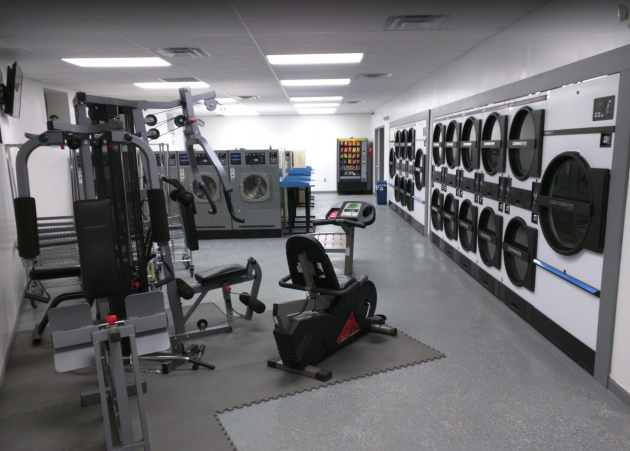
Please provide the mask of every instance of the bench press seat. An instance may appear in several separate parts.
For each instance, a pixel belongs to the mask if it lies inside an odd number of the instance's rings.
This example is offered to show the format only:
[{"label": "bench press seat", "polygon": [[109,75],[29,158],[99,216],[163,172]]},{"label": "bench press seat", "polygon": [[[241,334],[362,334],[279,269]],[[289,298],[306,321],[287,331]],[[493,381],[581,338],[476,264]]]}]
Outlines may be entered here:
[{"label": "bench press seat", "polygon": [[195,280],[202,285],[210,285],[229,281],[236,277],[244,276],[248,273],[246,267],[239,264],[231,264],[213,268],[195,273]]}]

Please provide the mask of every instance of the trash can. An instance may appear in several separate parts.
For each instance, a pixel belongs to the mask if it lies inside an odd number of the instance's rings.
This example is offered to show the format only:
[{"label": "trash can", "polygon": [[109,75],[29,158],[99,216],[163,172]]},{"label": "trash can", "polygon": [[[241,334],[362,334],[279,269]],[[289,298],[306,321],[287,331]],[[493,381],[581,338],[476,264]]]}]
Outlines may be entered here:
[{"label": "trash can", "polygon": [[387,203],[387,182],[384,180],[377,180],[376,183],[376,188],[377,204],[380,205],[386,205]]}]

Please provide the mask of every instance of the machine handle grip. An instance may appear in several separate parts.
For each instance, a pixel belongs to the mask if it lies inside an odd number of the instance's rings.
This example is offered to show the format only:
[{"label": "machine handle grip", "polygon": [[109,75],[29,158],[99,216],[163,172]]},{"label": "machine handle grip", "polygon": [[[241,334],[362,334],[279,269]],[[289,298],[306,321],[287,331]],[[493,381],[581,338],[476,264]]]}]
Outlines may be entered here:
[{"label": "machine handle grip", "polygon": [[233,209],[233,205],[232,205],[230,192],[227,191],[224,186],[223,190],[229,214],[234,221],[241,224],[245,222],[245,220],[236,216]]},{"label": "machine handle grip", "polygon": [[217,213],[217,209],[216,205],[213,200],[207,187],[205,184],[198,183],[199,187],[200,186],[209,202],[211,210],[210,209],[209,214],[213,215]]},{"label": "machine handle grip", "polygon": [[239,297],[240,302],[251,309],[253,311],[258,314],[263,314],[266,309],[265,304],[259,300],[246,293],[242,293]]},{"label": "machine handle grip", "polygon": [[155,283],[154,284],[155,287],[157,288],[161,287],[161,286],[171,282],[176,279],[172,276],[171,276],[166,277],[166,278]]},{"label": "machine handle grip", "polygon": [[[336,296],[342,296],[350,293],[356,290],[368,280],[368,276],[363,276],[359,279],[346,288],[342,290],[334,290],[319,288],[311,288],[311,292],[319,294],[324,294]],[[292,278],[290,274],[280,279],[279,284],[281,287],[307,291],[307,287],[286,282]]]},{"label": "machine handle grip", "polygon": [[360,222],[351,220],[343,219],[317,219],[312,221],[312,224],[316,226],[321,225],[328,225],[330,224],[335,225],[339,225],[339,226],[343,224],[347,225],[351,227],[365,228],[367,224]]}]

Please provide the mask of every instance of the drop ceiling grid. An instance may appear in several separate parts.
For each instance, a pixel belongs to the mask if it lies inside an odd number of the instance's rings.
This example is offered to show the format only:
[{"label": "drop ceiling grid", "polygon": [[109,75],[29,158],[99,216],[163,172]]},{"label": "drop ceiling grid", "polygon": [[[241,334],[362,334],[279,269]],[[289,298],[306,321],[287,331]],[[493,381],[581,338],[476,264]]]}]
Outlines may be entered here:
[{"label": "drop ceiling grid", "polygon": [[[439,3],[422,0],[364,1],[328,0],[313,2],[243,0],[198,2],[191,8],[175,9],[172,2],[150,0],[91,2],[80,0],[52,0],[48,1],[3,1],[0,22],[0,57],[5,61],[18,60],[26,76],[48,83],[121,97],[154,98],[174,97],[177,93],[145,91],[131,85],[135,81],[156,81],[159,77],[194,76],[212,85],[219,95],[261,95],[263,99],[245,104],[267,111],[293,111],[273,73],[280,78],[353,78],[350,86],[321,88],[313,87],[285,88],[289,96],[345,95],[345,100],[363,100],[362,104],[341,106],[339,111],[370,112],[472,49],[544,2],[540,0],[524,0],[517,3],[498,1],[476,3],[458,0],[446,0]],[[211,58],[179,58],[168,60],[174,65],[168,68],[142,69],[81,69],[59,60],[63,57],[129,57],[154,55],[151,49],[175,46],[202,47],[211,54]],[[365,56],[361,64],[310,68],[275,66],[271,69],[256,47],[257,42],[263,54],[364,52]],[[429,13],[455,13],[455,17],[444,30],[418,31],[381,31],[385,20],[390,14],[424,14]],[[390,79],[355,80],[360,73],[391,73],[395,74]]]}]

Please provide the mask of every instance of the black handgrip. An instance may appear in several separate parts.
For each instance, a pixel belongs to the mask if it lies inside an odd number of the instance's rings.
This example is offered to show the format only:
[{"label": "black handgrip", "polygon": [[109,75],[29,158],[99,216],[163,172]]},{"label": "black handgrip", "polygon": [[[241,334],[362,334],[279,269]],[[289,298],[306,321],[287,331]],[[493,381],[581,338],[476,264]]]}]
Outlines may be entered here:
[{"label": "black handgrip", "polygon": [[[356,281],[343,290],[335,290],[312,287],[309,292],[320,294],[324,294],[336,296],[342,296],[354,291],[360,287],[364,282],[368,280],[368,276],[364,276],[357,281]],[[290,274],[281,279],[278,284],[282,287],[300,290],[307,291],[307,287],[300,285],[285,283],[292,278]]]},{"label": "black handgrip", "polygon": [[211,364],[208,364],[200,360],[195,359],[191,358],[188,358],[188,362],[194,364],[192,365],[196,365],[204,367],[210,370],[214,370],[215,368],[215,366]]},{"label": "black handgrip", "polygon": [[312,224],[316,226],[319,225],[330,225],[328,224],[337,225],[345,224],[352,227],[366,228],[366,224],[361,222],[345,219],[321,219],[319,220],[312,220]]},{"label": "black handgrip", "polygon": [[173,179],[167,178],[162,176],[161,179],[165,182],[171,185],[177,189],[178,190],[182,191],[186,191],[184,187],[177,179]]},{"label": "black handgrip", "polygon": [[223,189],[224,195],[226,199],[226,202],[229,213],[232,219],[236,222],[241,224],[245,222],[245,220],[237,217],[234,212],[231,200],[231,194],[224,187]]},{"label": "black handgrip", "polygon": [[191,300],[194,295],[194,291],[186,282],[179,278],[176,278],[177,290],[179,296],[187,300]]},{"label": "black handgrip", "polygon": [[172,276],[171,276],[166,277],[166,278],[155,283],[154,284],[155,287],[157,288],[162,286],[163,285],[173,281],[176,279]]},{"label": "black handgrip", "polygon": [[201,183],[197,182],[203,191],[206,197],[209,202],[211,209],[208,213],[213,215],[217,213],[217,209],[216,205],[213,200],[207,187],[204,183]]},{"label": "black handgrip", "polygon": [[267,309],[264,303],[248,294],[249,293],[242,293],[239,297],[240,302],[247,306],[253,311],[258,314],[262,314]]},{"label": "black handgrip", "polygon": [[50,300],[50,298],[33,294],[33,293],[26,292],[24,295],[25,298],[34,301],[42,303],[48,303]]}]

